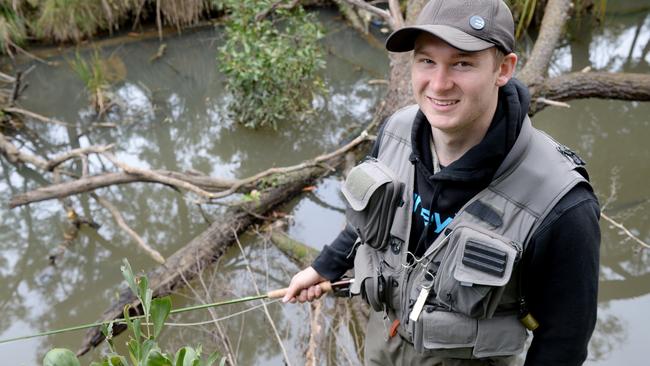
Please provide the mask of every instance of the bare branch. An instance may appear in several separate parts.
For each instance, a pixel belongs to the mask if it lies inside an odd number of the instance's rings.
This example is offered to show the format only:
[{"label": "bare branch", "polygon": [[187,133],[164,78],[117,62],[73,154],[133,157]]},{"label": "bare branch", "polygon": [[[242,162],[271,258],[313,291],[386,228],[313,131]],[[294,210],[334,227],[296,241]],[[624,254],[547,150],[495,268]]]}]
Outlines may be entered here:
[{"label": "bare branch", "polygon": [[642,246],[646,248],[650,248],[650,244],[646,243],[633,234],[624,226],[611,218],[607,215],[602,212],[601,213],[601,217],[608,221],[608,222],[619,229],[623,231],[624,234]]},{"label": "bare branch", "polygon": [[400,28],[404,26],[404,18],[400,8],[399,1],[397,0],[390,0],[388,2],[389,4],[389,8],[390,14],[392,18],[394,21],[395,28],[393,29],[397,29]]},{"label": "bare branch", "polygon": [[48,161],[45,167],[45,170],[50,171],[54,170],[54,168],[67,161],[76,157],[80,158],[89,154],[94,153],[98,154],[103,153],[111,149],[115,144],[108,145],[92,146],[70,150],[69,152],[60,155]]},{"label": "bare branch", "polygon": [[532,51],[524,67],[517,76],[521,80],[526,84],[530,86],[536,82],[542,80],[545,76],[554,51],[562,33],[569,14],[569,10],[571,6],[571,0],[549,0],[546,6],[539,34]]},{"label": "bare branch", "polygon": [[570,108],[570,105],[566,103],[548,99],[541,97],[540,97],[535,100],[537,103],[541,103],[546,104],[550,106],[561,107],[566,108]]},{"label": "bare branch", "polygon": [[141,249],[145,251],[151,258],[160,264],[164,264],[165,260],[163,256],[157,251],[147,244],[144,241],[137,233],[126,224],[123,217],[117,208],[104,198],[100,197],[93,193],[91,195],[98,203],[109,211],[120,228],[125,231],[128,235],[132,237]]},{"label": "bare branch", "polygon": [[15,107],[9,107],[7,108],[3,108],[4,112],[15,114],[20,114],[29,117],[33,118],[42,122],[54,124],[64,126],[70,126],[70,124],[55,119],[49,118],[33,112],[19,108]]},{"label": "bare branch", "polygon": [[120,168],[129,174],[142,176],[154,181],[188,190],[209,199],[214,198],[216,194],[208,192],[190,183],[174,178],[164,176],[150,170],[142,169],[131,166],[119,161],[110,153],[103,153],[103,155]]},{"label": "bare branch", "polygon": [[350,4],[358,7],[382,18],[388,23],[393,30],[397,29],[397,21],[392,16],[390,12],[372,5],[361,0],[343,0]]},{"label": "bare branch", "polygon": [[[343,154],[365,141],[375,138],[364,131],[356,138],[344,146],[331,153],[325,154],[297,165],[283,168],[271,168],[252,177],[240,180],[233,180],[186,174],[171,171],[153,170],[146,170],[128,166],[113,157],[114,163],[125,171],[117,173],[108,173],[82,178],[69,182],[39,188],[29,192],[13,196],[8,205],[12,208],[31,203],[57,198],[61,198],[76,194],[92,191],[99,188],[115,185],[138,182],[154,182],[194,191],[204,192],[201,196],[208,196],[212,199],[222,198],[242,190],[252,188],[260,179],[275,174],[287,174],[311,167],[317,166],[325,161],[338,155]],[[40,167],[44,168],[49,163],[43,160]],[[368,128],[372,128],[376,123],[372,123]],[[2,148],[1,139],[0,148]]]},{"label": "bare branch", "polygon": [[29,163],[39,168],[44,169],[47,165],[47,161],[39,157],[29,154],[22,152],[15,147],[1,132],[0,134],[0,153],[3,153],[11,163],[15,164],[18,163]]}]

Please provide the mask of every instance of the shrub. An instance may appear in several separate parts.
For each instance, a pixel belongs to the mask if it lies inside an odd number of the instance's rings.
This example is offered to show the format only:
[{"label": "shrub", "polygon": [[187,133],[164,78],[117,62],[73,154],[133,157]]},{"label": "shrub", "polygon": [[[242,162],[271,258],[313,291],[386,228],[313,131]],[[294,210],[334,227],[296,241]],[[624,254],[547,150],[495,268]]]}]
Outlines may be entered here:
[{"label": "shrub", "polygon": [[225,7],[230,11],[225,26],[226,42],[218,51],[219,69],[227,76],[227,88],[234,97],[229,108],[236,121],[253,128],[268,125],[276,128],[279,121],[296,117],[311,107],[313,93],[325,91],[322,82],[316,72],[326,64],[318,41],[323,35],[320,25],[313,14],[309,14],[299,5],[291,9],[277,8],[263,19],[256,19],[257,14],[270,8],[276,0],[225,0]]}]

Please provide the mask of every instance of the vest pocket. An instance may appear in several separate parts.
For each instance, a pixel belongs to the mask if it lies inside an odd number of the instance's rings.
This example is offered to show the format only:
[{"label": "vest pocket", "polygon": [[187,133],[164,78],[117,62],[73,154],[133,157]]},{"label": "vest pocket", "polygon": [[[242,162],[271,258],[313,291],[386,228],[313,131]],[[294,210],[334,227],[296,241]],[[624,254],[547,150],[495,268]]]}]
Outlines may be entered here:
[{"label": "vest pocket", "polygon": [[510,279],[515,262],[518,256],[518,249],[507,239],[477,227],[463,226],[457,226],[452,232],[439,270],[434,283],[434,290],[436,294],[436,302],[449,307],[452,311],[461,313],[467,316],[478,319],[491,318],[500,300],[505,286]]},{"label": "vest pocket", "polygon": [[477,335],[477,320],[468,317],[461,314],[442,311],[428,311],[429,307],[427,310],[423,311],[418,320],[413,326],[413,341],[416,351],[422,353],[429,350],[461,348],[470,347],[474,345]]},{"label": "vest pocket", "polygon": [[479,320],[477,337],[473,352],[474,356],[478,358],[497,356],[506,356],[519,354],[523,351],[528,334],[525,328],[518,319],[517,315],[511,315],[507,316],[496,316],[490,319]]}]

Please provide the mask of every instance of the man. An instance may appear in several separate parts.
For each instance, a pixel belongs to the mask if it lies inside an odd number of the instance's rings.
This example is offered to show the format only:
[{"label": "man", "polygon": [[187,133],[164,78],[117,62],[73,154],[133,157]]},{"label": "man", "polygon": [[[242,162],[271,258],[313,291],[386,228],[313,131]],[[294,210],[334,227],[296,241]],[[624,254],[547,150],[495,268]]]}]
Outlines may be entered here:
[{"label": "man", "polygon": [[[371,154],[378,162],[393,172],[404,189],[401,205],[391,212],[390,237],[386,243],[364,242],[363,226],[348,226],[309,267],[294,276],[284,301],[312,301],[323,293],[317,283],[338,278],[354,265],[357,288],[373,307],[366,335],[365,363],[369,365],[503,365],[514,364],[529,331],[534,335],[525,359],[525,365],[581,365],[587,357],[587,346],[596,322],[599,251],[599,208],[580,157],[531,126],[527,114],[530,96],[525,86],[512,78],[517,60],[514,50],[514,26],[511,13],[502,0],[479,0],[465,1],[431,0],[423,9],[415,25],[396,30],[387,40],[386,49],[395,52],[413,51],[412,86],[417,105],[399,110],[385,123]],[[355,207],[353,191],[375,194],[350,175],[343,190],[349,202]]]}]

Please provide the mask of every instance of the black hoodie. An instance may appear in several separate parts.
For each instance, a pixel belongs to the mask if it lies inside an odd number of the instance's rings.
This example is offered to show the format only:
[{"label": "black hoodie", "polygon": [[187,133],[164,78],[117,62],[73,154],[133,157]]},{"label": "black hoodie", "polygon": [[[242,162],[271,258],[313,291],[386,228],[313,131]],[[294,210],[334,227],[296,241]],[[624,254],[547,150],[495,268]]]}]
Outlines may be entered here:
[{"label": "black hoodie", "polygon": [[[600,234],[598,225],[599,205],[589,185],[579,185],[562,198],[533,235],[523,259],[523,287],[530,311],[541,325],[534,333],[534,338],[526,358],[526,365],[580,365],[585,360],[587,345],[595,325],[596,315]],[[488,185],[497,169],[515,142],[527,112],[530,98],[526,87],[513,78],[509,83],[499,89],[499,100],[495,114],[484,138],[457,160],[433,174],[433,161],[430,148],[431,130],[429,123],[421,111],[416,114],[411,137],[413,152],[409,160],[415,166],[414,201],[409,250],[417,256],[421,255],[465,203]],[[353,245],[356,239],[354,231],[348,226],[329,246],[325,246],[312,265],[317,272],[329,280],[337,279],[354,265]],[[376,157],[381,143],[381,134],[371,152]]]}]

